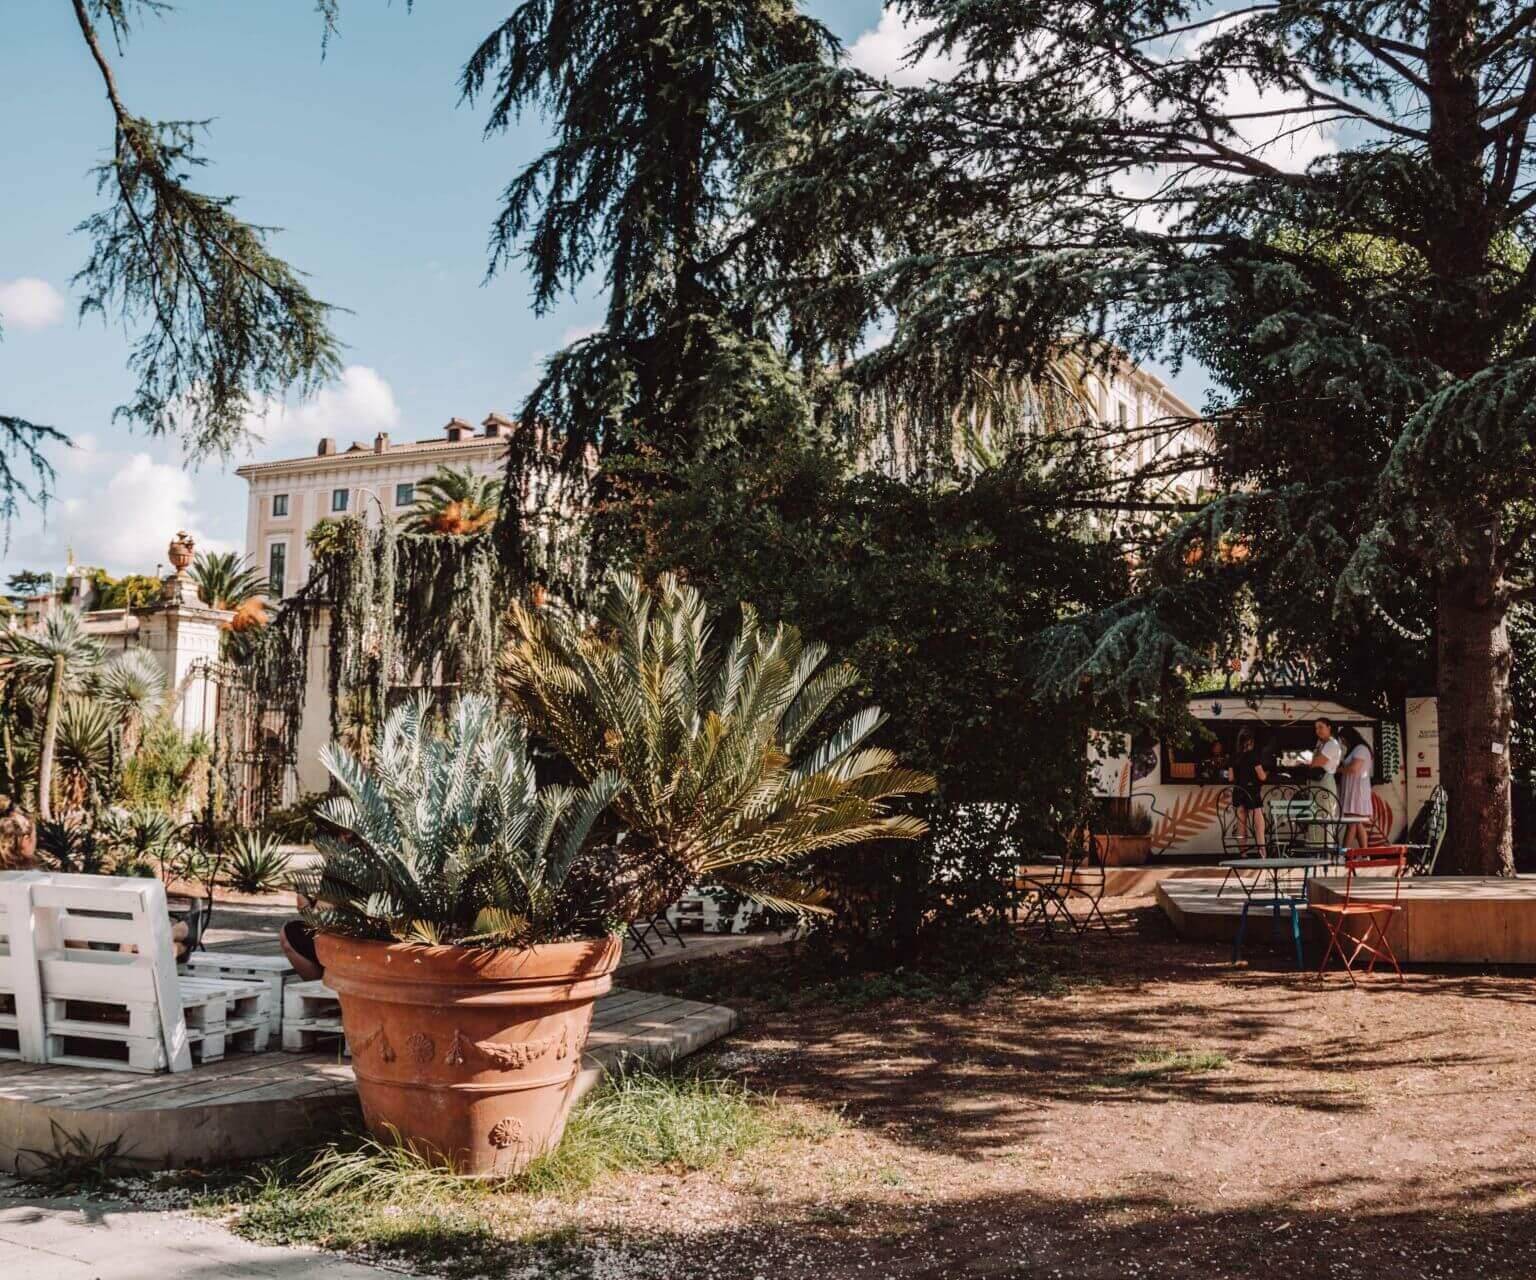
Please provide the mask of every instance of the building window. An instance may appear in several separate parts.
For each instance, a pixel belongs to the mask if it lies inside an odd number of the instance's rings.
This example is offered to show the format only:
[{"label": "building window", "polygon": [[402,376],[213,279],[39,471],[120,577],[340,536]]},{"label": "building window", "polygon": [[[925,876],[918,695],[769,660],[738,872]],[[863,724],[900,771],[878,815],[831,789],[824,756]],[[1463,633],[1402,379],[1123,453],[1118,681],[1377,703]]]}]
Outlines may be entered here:
[{"label": "building window", "polygon": [[289,496],[285,494],[275,494],[272,499],[272,517],[286,517],[289,512]]},{"label": "building window", "polygon": [[269,553],[268,580],[271,597],[275,599],[282,599],[285,593],[284,586],[286,563],[286,543],[275,543],[270,546]]},{"label": "building window", "polygon": [[414,501],[414,483],[406,482],[395,485],[395,506],[400,507],[412,505]]},{"label": "building window", "polygon": [[331,491],[331,513],[343,513],[348,510],[349,490],[342,488]]},{"label": "building window", "polygon": [[1117,417],[1117,425],[1120,431],[1126,431],[1129,424],[1128,405],[1123,401],[1118,401],[1116,405]]}]

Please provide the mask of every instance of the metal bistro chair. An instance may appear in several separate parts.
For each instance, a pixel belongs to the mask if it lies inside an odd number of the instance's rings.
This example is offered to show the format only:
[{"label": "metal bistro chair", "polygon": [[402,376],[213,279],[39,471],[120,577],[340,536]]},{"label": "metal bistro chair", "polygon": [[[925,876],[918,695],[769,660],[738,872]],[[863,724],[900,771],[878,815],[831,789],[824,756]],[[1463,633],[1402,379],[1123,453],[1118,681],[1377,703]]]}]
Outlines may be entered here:
[{"label": "metal bistro chair", "polygon": [[1280,784],[1267,789],[1262,800],[1266,822],[1266,843],[1268,856],[1286,856],[1289,852],[1294,835],[1295,821],[1297,813],[1296,798],[1297,788],[1290,784]]},{"label": "metal bistro chair", "polygon": [[1290,856],[1318,856],[1337,857],[1341,852],[1342,828],[1337,824],[1341,814],[1339,798],[1330,790],[1320,786],[1306,786],[1298,789],[1293,804],[1293,835],[1289,848]]},{"label": "metal bistro chair", "polygon": [[[1404,975],[1386,934],[1391,921],[1402,908],[1400,901],[1407,851],[1401,844],[1348,851],[1344,856],[1346,875],[1344,897],[1338,902],[1311,902],[1310,909],[1324,924],[1328,939],[1317,975],[1322,977],[1332,956],[1338,954],[1352,985],[1358,985],[1354,965],[1363,956],[1369,956],[1365,971],[1372,972],[1378,960],[1388,960],[1401,981]],[[1392,892],[1390,902],[1376,896],[1361,897],[1356,877],[1360,870],[1390,869]],[[1365,878],[1365,884],[1381,886],[1385,879],[1378,876]],[[1346,931],[1350,922],[1358,922],[1360,931],[1357,935]]]},{"label": "metal bistro chair", "polygon": [[626,930],[628,938],[646,959],[653,958],[655,953],[647,939],[648,935],[654,934],[658,945],[665,949],[667,945],[666,933],[670,932],[672,937],[680,948],[686,949],[686,944],[675,926],[664,910],[646,920],[638,922],[639,928],[633,922],[628,925]]},{"label": "metal bistro chair", "polygon": [[1436,784],[1408,830],[1405,845],[1408,851],[1408,865],[1410,874],[1423,876],[1432,875],[1444,840],[1448,825],[1448,794],[1443,786]]},{"label": "metal bistro chair", "polygon": [[1216,814],[1221,838],[1223,857],[1228,859],[1243,856],[1244,850],[1240,835],[1237,810],[1233,802],[1233,786],[1224,786],[1218,797]]},{"label": "metal bistro chair", "polygon": [[[1080,937],[1096,925],[1112,935],[1113,929],[1100,904],[1105,893],[1106,881],[1105,868],[1088,849],[1076,848],[1070,857],[1054,861],[1051,876],[1026,878],[1029,896],[1022,923],[1051,932],[1058,921],[1066,925],[1071,934]],[[1070,906],[1074,901],[1087,903],[1086,911],[1073,911]]]}]

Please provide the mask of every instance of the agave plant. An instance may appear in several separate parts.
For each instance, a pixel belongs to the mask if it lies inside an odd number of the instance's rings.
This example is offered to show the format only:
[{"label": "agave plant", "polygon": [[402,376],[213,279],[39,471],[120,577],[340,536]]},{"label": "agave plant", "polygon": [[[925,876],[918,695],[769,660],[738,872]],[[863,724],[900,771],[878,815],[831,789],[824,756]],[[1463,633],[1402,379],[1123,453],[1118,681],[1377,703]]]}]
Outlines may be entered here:
[{"label": "agave plant", "polygon": [[275,835],[242,829],[234,834],[224,872],[227,883],[237,891],[250,894],[262,894],[286,887],[289,877],[291,856],[283,850]]},{"label": "agave plant", "polygon": [[434,729],[425,696],[396,709],[386,720],[366,766],[343,747],[329,746],[321,756],[342,793],[321,807],[321,817],[342,836],[319,834],[320,868],[294,876],[299,893],[316,901],[304,916],[314,928],[367,938],[494,947],[521,946],[602,929],[586,901],[568,886],[574,866],[592,849],[594,825],[621,785],[613,773],[596,772],[587,788],[538,787],[523,726],[497,713],[489,698],[471,695],[459,699],[441,732]]},{"label": "agave plant", "polygon": [[534,732],[546,738],[588,779],[616,771],[626,784],[614,807],[627,832],[621,853],[626,909],[632,920],[655,914],[691,884],[710,883],[743,893],[775,909],[814,911],[822,905],[792,874],[810,854],[874,840],[920,838],[927,827],[916,817],[890,812],[890,798],[933,790],[933,777],[901,766],[890,751],[865,745],[883,722],[877,706],[859,710],[830,733],[819,732],[820,722],[859,679],[851,665],[826,662],[827,650],[789,626],[764,627],[752,607],[743,605],[739,629],[727,645],[716,641],[700,595],[668,575],[652,590],[628,573],[610,575],[597,627],[584,627],[572,616],[515,606],[501,673],[504,694]]}]

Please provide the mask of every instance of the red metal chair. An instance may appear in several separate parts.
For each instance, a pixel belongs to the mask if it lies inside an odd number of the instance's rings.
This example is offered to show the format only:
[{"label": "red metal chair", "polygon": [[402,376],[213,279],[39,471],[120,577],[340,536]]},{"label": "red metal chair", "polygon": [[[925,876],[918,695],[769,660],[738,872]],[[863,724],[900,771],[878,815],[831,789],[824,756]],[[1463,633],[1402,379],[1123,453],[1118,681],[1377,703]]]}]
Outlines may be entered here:
[{"label": "red metal chair", "polygon": [[[1403,972],[1387,937],[1387,928],[1393,918],[1402,908],[1400,902],[1402,879],[1406,869],[1408,849],[1401,844],[1348,851],[1344,854],[1346,877],[1343,900],[1336,902],[1310,902],[1310,910],[1318,915],[1329,936],[1317,974],[1322,977],[1333,954],[1338,954],[1353,985],[1357,985],[1353,964],[1363,955],[1369,956],[1364,972],[1371,973],[1378,960],[1384,959],[1390,962],[1401,981]],[[1356,875],[1360,870],[1391,869],[1392,896],[1390,901],[1357,898]],[[1365,883],[1379,886],[1387,882],[1385,876],[1366,877]],[[1351,922],[1358,922],[1358,933],[1350,931]]]}]

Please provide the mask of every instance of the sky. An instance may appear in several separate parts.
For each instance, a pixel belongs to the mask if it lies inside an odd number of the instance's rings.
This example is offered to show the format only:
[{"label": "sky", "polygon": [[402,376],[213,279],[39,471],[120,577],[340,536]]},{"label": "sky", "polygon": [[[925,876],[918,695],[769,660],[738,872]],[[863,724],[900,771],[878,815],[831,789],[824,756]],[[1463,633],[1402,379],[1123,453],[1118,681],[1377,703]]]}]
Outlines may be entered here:
[{"label": "sky", "polygon": [[[480,38],[508,13],[515,0],[348,1],[324,58],[313,0],[198,0],[144,22],[114,66],[129,110],[154,119],[209,119],[200,189],[238,196],[245,219],[282,228],[273,249],[308,274],[314,294],[343,308],[334,325],[345,345],[343,375],[308,402],[272,405],[253,425],[263,439],[242,456],[185,467],[176,443],[135,434],[111,415],[132,391],[127,334],[97,318],[77,320],[78,292],[70,285],[89,248],[73,228],[100,205],[89,173],[111,144],[111,116],[67,0],[7,0],[0,20],[0,163],[7,189],[0,218],[0,410],[59,427],[74,443],[48,451],[58,471],[56,498],[45,511],[23,508],[0,555],[0,578],[21,568],[61,570],[66,557],[116,573],[155,571],[173,532],[189,529],[203,549],[243,549],[246,486],[233,472],[241,462],[307,454],[321,435],[335,435],[342,447],[388,429],[400,440],[431,436],[453,415],[478,423],[490,411],[513,413],[533,384],[543,359],[601,318],[597,296],[569,299],[544,316],[533,314],[526,279],[515,269],[485,283],[487,234],[503,185],[546,144],[546,124],[529,116],[504,135],[482,136],[483,111],[458,104],[457,72]],[[879,0],[815,0],[807,6],[841,37],[855,63],[907,82],[945,73],[943,60],[903,67],[908,34]]]}]

